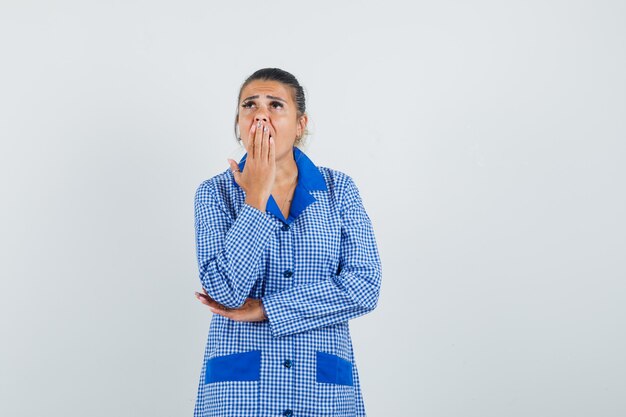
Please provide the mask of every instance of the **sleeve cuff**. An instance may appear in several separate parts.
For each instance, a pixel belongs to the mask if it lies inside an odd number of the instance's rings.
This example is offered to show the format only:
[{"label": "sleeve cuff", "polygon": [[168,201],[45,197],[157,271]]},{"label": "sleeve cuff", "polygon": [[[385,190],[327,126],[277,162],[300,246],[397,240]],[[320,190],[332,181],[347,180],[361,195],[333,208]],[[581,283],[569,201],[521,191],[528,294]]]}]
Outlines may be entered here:
[{"label": "sleeve cuff", "polygon": [[258,238],[254,240],[257,243],[262,242],[266,242],[266,237],[270,235],[275,228],[275,224],[267,213],[262,211],[247,204],[244,204],[238,213],[237,216],[234,227],[230,232],[236,237],[241,238],[253,231],[257,234]]},{"label": "sleeve cuff", "polygon": [[286,318],[280,316],[280,300],[276,296],[276,294],[270,294],[262,297],[262,303],[265,314],[267,318],[272,336],[276,337],[280,337],[286,329]]}]

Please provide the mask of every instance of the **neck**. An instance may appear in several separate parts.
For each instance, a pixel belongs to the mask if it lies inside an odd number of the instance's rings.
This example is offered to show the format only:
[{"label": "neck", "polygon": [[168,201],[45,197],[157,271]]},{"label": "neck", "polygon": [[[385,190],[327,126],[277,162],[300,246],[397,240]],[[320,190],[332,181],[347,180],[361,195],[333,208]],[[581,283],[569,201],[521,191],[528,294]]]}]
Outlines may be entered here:
[{"label": "neck", "polygon": [[289,151],[282,159],[276,160],[276,175],[275,184],[280,187],[284,186],[288,186],[294,183],[297,175],[298,175],[298,170],[297,165],[294,160],[293,151]]}]

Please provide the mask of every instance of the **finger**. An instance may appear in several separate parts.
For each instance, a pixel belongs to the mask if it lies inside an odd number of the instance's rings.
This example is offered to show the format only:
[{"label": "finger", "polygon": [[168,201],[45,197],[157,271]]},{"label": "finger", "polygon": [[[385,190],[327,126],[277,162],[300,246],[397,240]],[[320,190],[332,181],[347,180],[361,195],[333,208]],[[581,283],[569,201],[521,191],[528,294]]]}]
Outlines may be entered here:
[{"label": "finger", "polygon": [[268,131],[267,136],[264,141],[265,145],[263,156],[264,160],[269,162],[270,154],[270,143],[271,131],[268,125]]},{"label": "finger", "polygon": [[213,308],[210,308],[210,311],[215,314],[228,318],[232,319],[232,312],[221,310]]},{"label": "finger", "polygon": [[268,144],[267,143],[269,132],[269,128],[266,124],[263,127],[263,133],[260,141],[260,145],[259,154],[260,160],[265,162],[267,160],[267,156],[266,156]]},{"label": "finger", "polygon": [[210,301],[205,297],[203,295],[196,292],[196,297],[201,303],[210,307],[211,305]]},{"label": "finger", "polygon": [[201,298],[203,303],[211,307],[217,308],[219,309],[223,307],[223,306],[211,298],[207,296],[200,295]]},{"label": "finger", "polygon": [[248,137],[246,143],[243,144],[246,145],[246,151],[248,152],[249,156],[253,156],[254,143],[254,139],[256,132],[257,128],[257,124],[253,123],[249,131]]},{"label": "finger", "polygon": [[230,167],[231,172],[232,172],[236,179],[240,173],[239,166],[235,161],[231,159],[227,159]]},{"label": "finger", "polygon": [[209,306],[207,307],[211,308],[211,304],[205,299],[200,297],[197,297],[200,302],[204,305]]},{"label": "finger", "polygon": [[196,292],[196,297],[203,300],[214,301],[211,298],[203,294],[197,293]]},{"label": "finger", "polygon": [[272,167],[276,160],[276,155],[274,149],[274,136],[270,136],[270,140],[269,142],[270,148],[268,154],[269,152],[269,159],[270,167],[271,165]]},{"label": "finger", "polygon": [[259,121],[256,126],[256,130],[254,140],[254,148],[253,152],[254,158],[258,159],[260,156],[260,142],[262,139],[263,130],[261,121]]},{"label": "finger", "polygon": [[203,297],[207,298],[211,300],[213,300],[212,297],[210,297],[205,289],[203,287],[203,290],[204,294],[201,294],[198,292],[195,293]]}]

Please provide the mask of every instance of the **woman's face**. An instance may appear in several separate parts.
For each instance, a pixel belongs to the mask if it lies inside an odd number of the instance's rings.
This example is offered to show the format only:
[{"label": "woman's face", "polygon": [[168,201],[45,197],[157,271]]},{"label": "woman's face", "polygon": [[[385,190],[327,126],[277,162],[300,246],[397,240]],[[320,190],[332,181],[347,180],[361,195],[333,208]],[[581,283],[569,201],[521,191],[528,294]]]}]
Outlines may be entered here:
[{"label": "woman's face", "polygon": [[296,137],[302,135],[306,126],[307,118],[305,114],[298,121],[296,104],[292,97],[291,87],[276,81],[266,81],[256,80],[251,82],[242,90],[239,103],[239,111],[238,124],[240,135],[246,151],[249,151],[251,143],[250,130],[253,124],[259,121],[268,126],[270,136],[274,139],[276,160],[281,159],[292,152]]}]

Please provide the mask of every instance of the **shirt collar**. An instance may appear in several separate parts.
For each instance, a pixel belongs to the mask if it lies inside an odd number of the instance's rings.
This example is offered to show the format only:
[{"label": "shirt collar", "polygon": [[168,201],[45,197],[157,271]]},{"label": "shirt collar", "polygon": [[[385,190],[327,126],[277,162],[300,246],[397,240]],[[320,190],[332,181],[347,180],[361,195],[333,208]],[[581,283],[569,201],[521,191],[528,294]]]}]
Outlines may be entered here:
[{"label": "shirt collar", "polygon": [[[270,195],[267,205],[267,210],[287,224],[289,224],[297,218],[299,214],[305,210],[308,206],[316,201],[316,198],[310,194],[310,191],[318,190],[327,191],[326,183],[319,169],[307,155],[297,147],[293,146],[293,151],[294,159],[298,169],[298,178],[288,218],[284,218],[274,198]],[[239,169],[243,172],[247,156],[247,152],[238,163]],[[237,185],[233,178],[233,182]]]}]

